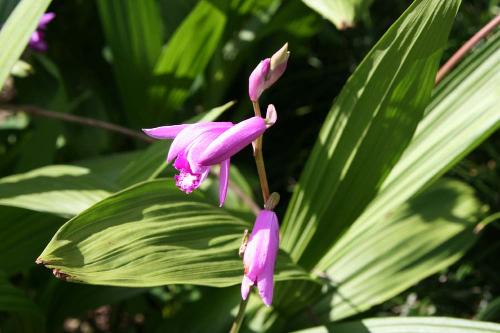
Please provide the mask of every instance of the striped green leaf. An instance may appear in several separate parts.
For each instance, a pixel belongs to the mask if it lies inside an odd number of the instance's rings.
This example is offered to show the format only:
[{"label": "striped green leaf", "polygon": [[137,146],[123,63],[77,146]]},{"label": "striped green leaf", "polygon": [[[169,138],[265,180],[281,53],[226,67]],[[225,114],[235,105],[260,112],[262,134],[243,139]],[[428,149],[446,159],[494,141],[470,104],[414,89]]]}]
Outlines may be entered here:
[{"label": "striped green leaf", "polygon": [[195,78],[204,71],[213,55],[220,40],[226,24],[226,16],[223,4],[227,1],[215,1],[201,0],[177,29],[160,56],[154,70],[151,94],[151,104],[149,108],[152,112],[156,112],[157,120],[164,120],[175,111],[180,109],[188,95]]},{"label": "striped green leaf", "polygon": [[373,0],[302,0],[305,4],[333,23],[338,29],[343,29],[353,27],[358,20],[367,14],[370,5]]},{"label": "striped green leaf", "polygon": [[52,0],[38,0],[34,2],[30,0],[21,0],[0,30],[0,87],[2,87],[12,68],[27,45],[32,33],[36,28],[41,17]]},{"label": "striped green leaf", "polygon": [[[188,198],[174,187],[172,181],[157,180],[136,185],[101,201],[62,226],[40,256],[38,260],[51,269],[56,269],[67,280],[92,284],[141,287],[180,283],[213,286],[227,286],[240,283],[243,272],[242,262],[238,255],[243,230],[252,227],[249,223],[214,205],[208,204],[201,194],[193,193]],[[286,254],[281,253],[278,260],[276,280],[294,279],[307,279],[308,275],[291,263]]]},{"label": "striped green leaf", "polygon": [[481,213],[481,203],[475,198],[473,189],[459,181],[443,181],[437,183],[396,210],[372,223],[364,229],[362,233],[346,233],[341,242],[342,246],[336,247],[337,253],[332,265],[322,273],[331,289],[313,308],[315,315],[325,321],[338,320],[359,313],[396,295],[413,285],[422,279],[451,265],[464,255],[477,238],[477,234],[473,230]]},{"label": "striped green leaf", "polygon": [[66,217],[75,215],[117,190],[116,186],[105,179],[92,173],[90,169],[83,167],[64,165],[55,165],[37,169],[23,174],[13,175],[0,179],[0,205],[9,206],[28,209],[40,212],[46,212]]},{"label": "striped green leaf", "polygon": [[500,60],[500,33],[496,33],[461,65],[436,89],[433,99],[426,112],[426,117],[419,125],[415,135],[405,152],[383,184],[376,198],[355,223],[349,231],[318,264],[317,269],[322,270],[326,269],[339,258],[340,252],[356,235],[362,234],[366,228],[370,228],[406,201],[431,183],[454,165],[498,128],[500,124],[500,114],[497,107],[500,102],[500,72],[491,70]]},{"label": "striped green leaf", "polygon": [[328,325],[297,331],[297,333],[326,333],[330,332],[341,333],[429,333],[496,333],[500,332],[500,324],[486,322],[458,319],[443,317],[419,317],[409,318],[389,317],[387,318],[372,318],[356,322],[340,323],[342,324],[333,323]]},{"label": "striped green leaf", "polygon": [[151,119],[151,114],[147,112],[137,112],[144,109],[144,105],[146,100],[153,69],[161,50],[163,44],[162,29],[162,24],[156,0],[101,0],[97,2],[101,20],[106,38],[112,53],[112,60],[116,78],[124,106],[132,124],[139,126],[145,126]]},{"label": "striped green leaf", "polygon": [[374,197],[385,179],[409,143],[429,101],[439,60],[460,1],[456,0],[416,0],[409,8],[391,27],[365,58],[345,85],[326,119],[317,141],[295,190],[284,220],[283,235],[284,248],[290,252],[292,258],[308,268],[314,267],[322,256],[334,245],[336,241],[359,216]]}]

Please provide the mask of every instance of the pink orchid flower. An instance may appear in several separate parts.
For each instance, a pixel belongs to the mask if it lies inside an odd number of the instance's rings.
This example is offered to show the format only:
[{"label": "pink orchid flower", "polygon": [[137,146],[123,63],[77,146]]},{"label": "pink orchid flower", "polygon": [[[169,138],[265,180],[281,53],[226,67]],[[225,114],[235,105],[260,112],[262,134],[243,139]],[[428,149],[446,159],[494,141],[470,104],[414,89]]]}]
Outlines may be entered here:
[{"label": "pink orchid flower", "polygon": [[40,52],[46,52],[48,48],[47,42],[45,40],[45,31],[48,24],[56,17],[55,13],[47,12],[42,17],[39,22],[37,29],[33,32],[29,41],[29,47],[34,50]]},{"label": "pink orchid flower", "polygon": [[251,287],[256,284],[260,295],[265,305],[270,306],[272,302],[274,282],[274,271],[276,259],[279,247],[279,227],[277,215],[273,211],[264,209],[260,211],[249,239],[244,254],[244,275],[241,287],[241,292],[243,300],[247,299]]},{"label": "pink orchid flower", "polygon": [[220,164],[220,171],[219,202],[222,207],[226,197],[229,179],[230,158],[260,136],[269,127],[273,125],[276,119],[276,110],[271,104],[268,108],[268,114],[266,119],[259,117],[253,117],[236,124],[229,122],[204,122],[193,124],[185,124],[159,127],[148,129],[143,129],[144,133],[151,137],[158,139],[173,139],[167,158],[167,164],[175,159],[173,166],[180,172],[175,176],[176,186],[186,193],[190,193],[199,187],[206,178],[213,165]]},{"label": "pink orchid flower", "polygon": [[283,47],[274,54],[271,58],[267,58],[261,61],[253,71],[249,78],[249,97],[254,102],[258,101],[263,91],[273,85],[282,75],[286,69],[289,56],[288,45],[287,42]]}]

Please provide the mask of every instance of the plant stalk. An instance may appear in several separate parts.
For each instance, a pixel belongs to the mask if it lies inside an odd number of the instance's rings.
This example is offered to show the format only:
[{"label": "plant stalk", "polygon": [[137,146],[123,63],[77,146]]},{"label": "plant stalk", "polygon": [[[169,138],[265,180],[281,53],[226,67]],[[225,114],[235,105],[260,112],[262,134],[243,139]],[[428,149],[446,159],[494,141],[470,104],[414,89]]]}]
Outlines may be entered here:
[{"label": "plant stalk", "polygon": [[439,70],[436,76],[435,84],[437,85],[462,59],[472,48],[490,33],[500,24],[500,15],[498,15],[495,17],[480,30],[467,41],[460,49],[455,52],[452,56]]},{"label": "plant stalk", "polygon": [[244,318],[246,307],[248,303],[251,294],[249,292],[249,294],[246,300],[241,300],[239,307],[239,309],[236,317],[231,328],[230,333],[238,333]]},{"label": "plant stalk", "polygon": [[[263,135],[262,135],[253,142],[254,149],[254,157],[256,164],[258,175],[263,197],[264,205],[268,199],[270,194],[263,156],[262,147],[263,139]],[[258,102],[252,102],[254,110],[255,116],[261,117],[260,107]]]}]

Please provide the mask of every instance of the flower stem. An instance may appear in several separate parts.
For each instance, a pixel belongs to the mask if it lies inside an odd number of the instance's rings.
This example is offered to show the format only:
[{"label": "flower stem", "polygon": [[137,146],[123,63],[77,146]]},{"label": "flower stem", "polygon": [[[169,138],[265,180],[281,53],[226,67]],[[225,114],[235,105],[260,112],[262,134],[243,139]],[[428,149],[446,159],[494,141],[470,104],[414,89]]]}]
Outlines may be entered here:
[{"label": "flower stem", "polygon": [[455,52],[449,60],[440,68],[437,74],[435,82],[436,85],[452,70],[471,49],[479,42],[495,29],[500,23],[500,15],[497,15],[487,24],[466,42],[459,50]]},{"label": "flower stem", "polygon": [[246,307],[248,303],[250,297],[250,293],[246,300],[241,300],[238,312],[236,317],[231,328],[230,333],[235,333],[239,332],[239,330],[243,321]]},{"label": "flower stem", "polygon": [[[267,202],[270,194],[265,167],[263,156],[262,147],[263,137],[262,135],[254,141],[254,157],[256,164],[257,169],[261,188],[263,197],[263,203]],[[252,102],[255,114],[255,116],[261,117],[260,107],[258,102]]]}]

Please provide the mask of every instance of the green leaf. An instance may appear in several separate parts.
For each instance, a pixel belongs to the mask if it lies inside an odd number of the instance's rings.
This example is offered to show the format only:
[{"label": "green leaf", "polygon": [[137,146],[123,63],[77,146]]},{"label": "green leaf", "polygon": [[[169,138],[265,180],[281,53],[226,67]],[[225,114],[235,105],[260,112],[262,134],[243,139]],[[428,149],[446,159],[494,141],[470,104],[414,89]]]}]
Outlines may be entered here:
[{"label": "green leaf", "polygon": [[155,0],[104,0],[97,3],[104,32],[112,53],[112,60],[117,81],[125,108],[130,121],[137,126],[145,126],[151,119],[151,115],[147,112],[137,110],[143,110],[151,79],[152,71],[160,53],[163,42],[161,17]]},{"label": "green leaf", "polygon": [[[250,228],[250,224],[218,207],[208,204],[201,194],[195,192],[188,197],[175,187],[172,181],[158,180],[139,184],[109,197],[101,201],[68,222],[60,228],[39,258],[47,267],[58,270],[66,280],[84,283],[142,287],[181,283],[214,286],[227,286],[240,283],[243,271],[242,262],[237,253],[241,242],[243,230]],[[281,253],[278,260],[276,280],[294,279],[308,279],[308,275],[292,263],[285,254]]]},{"label": "green leaf", "polygon": [[149,110],[156,112],[157,120],[168,119],[168,115],[179,109],[187,97],[196,76],[203,72],[211,59],[222,36],[226,22],[226,17],[223,6],[219,3],[224,1],[215,1],[201,0],[177,29],[160,56],[154,70],[153,86],[151,92],[151,103]]},{"label": "green leaf", "polygon": [[22,0],[16,7],[6,22],[2,27],[0,31],[0,87],[2,87],[9,74],[11,69],[16,62],[27,45],[33,31],[35,30],[42,15],[52,0],[39,0],[34,2],[30,0]]},{"label": "green leaf", "polygon": [[106,180],[91,173],[90,169],[82,167],[65,165],[54,165],[37,169],[23,174],[13,175],[0,179],[0,205],[24,208],[41,212],[46,212],[63,216],[74,216],[111,193],[118,189],[116,186],[106,181]]},{"label": "green leaf", "polygon": [[498,298],[493,299],[487,306],[478,313],[477,318],[477,319],[482,320],[492,321],[499,322],[500,320],[500,297],[496,297]]},{"label": "green leaf", "polygon": [[496,333],[500,332],[500,325],[495,323],[484,322],[451,318],[443,317],[419,317],[409,318],[389,317],[387,318],[372,318],[356,322],[342,323],[332,323],[325,326],[311,328],[306,330],[296,331],[302,333],[325,333],[329,332],[342,333],[413,333],[417,332],[422,333]]},{"label": "green leaf", "polygon": [[359,313],[398,294],[424,278],[438,272],[452,264],[462,257],[476,240],[478,235],[473,231],[481,213],[481,204],[475,197],[473,189],[458,181],[442,180],[391,213],[374,221],[368,225],[363,225],[363,232],[355,228],[349,230],[335,246],[336,254],[331,259],[332,264],[323,274],[331,289],[312,309],[316,317],[326,321],[337,320]]},{"label": "green leaf", "polygon": [[369,6],[371,5],[372,0],[302,0],[305,4],[333,23],[338,29],[342,30],[348,28],[353,27],[355,24],[362,16],[367,14]]},{"label": "green leaf", "polygon": [[417,0],[410,7],[392,26],[361,63],[346,84],[326,119],[314,148],[296,187],[285,217],[283,229],[283,246],[293,258],[306,268],[312,268],[363,211],[377,193],[382,183],[408,144],[429,101],[439,60],[460,1],[456,0]]},{"label": "green leaf", "polygon": [[8,18],[11,13],[19,2],[18,0],[4,0],[0,2],[0,27],[3,26],[3,25]]},{"label": "green leaf", "polygon": [[5,275],[0,270],[0,312],[6,312],[17,313],[37,318],[40,322],[42,320],[42,316],[40,310],[33,301],[26,296],[21,290],[16,288],[10,284]]},{"label": "green leaf", "polygon": [[442,175],[476,147],[500,126],[500,113],[497,108],[500,103],[500,71],[490,70],[500,62],[500,33],[496,33],[483,46],[454,71],[452,75],[437,88],[432,102],[427,110],[425,119],[420,123],[413,139],[403,155],[384,182],[379,193],[376,198],[355,224],[367,224],[366,220],[376,221],[407,200]]},{"label": "green leaf", "polygon": [[34,266],[36,257],[64,221],[65,220],[49,214],[44,214],[22,209],[10,207],[0,206],[0,261],[2,264],[2,270],[8,274],[16,273],[32,266]]}]

